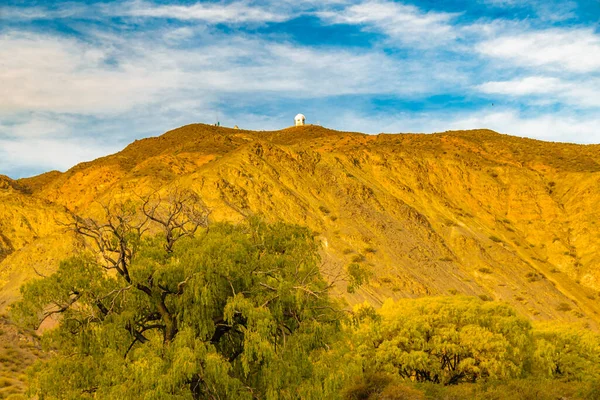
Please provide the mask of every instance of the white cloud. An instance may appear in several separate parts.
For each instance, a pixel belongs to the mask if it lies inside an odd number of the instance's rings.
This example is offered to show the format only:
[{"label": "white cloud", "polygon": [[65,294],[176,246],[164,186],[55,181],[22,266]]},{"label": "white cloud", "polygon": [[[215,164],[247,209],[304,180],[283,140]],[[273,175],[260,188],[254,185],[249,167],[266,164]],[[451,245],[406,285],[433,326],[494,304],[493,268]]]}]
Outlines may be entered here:
[{"label": "white cloud", "polygon": [[90,140],[74,139],[67,140],[50,138],[43,138],[0,139],[0,171],[11,173],[11,171],[17,171],[34,167],[39,171],[50,170],[54,169],[65,170],[80,162],[94,159],[116,151],[114,147],[100,145],[94,141]]},{"label": "white cloud", "polygon": [[[244,40],[220,51],[235,51],[239,48],[244,49],[238,60],[236,56],[227,63],[215,63],[215,68],[191,75],[194,79],[206,81],[205,85],[214,90],[229,92],[275,92],[292,97],[315,97],[373,93],[401,93],[410,94],[430,90],[425,82],[414,77],[416,67],[413,63],[396,62],[385,55],[376,51],[360,53],[337,49],[316,49],[286,44],[265,43]],[[256,58],[246,65],[245,51]],[[413,76],[414,80],[412,85],[405,85],[407,76]],[[208,51],[214,50],[218,56],[219,49],[213,48]],[[386,76],[393,79],[381,79]]]},{"label": "white cloud", "polygon": [[66,121],[48,117],[32,117],[30,115],[21,118],[21,121],[17,121],[10,123],[0,121],[0,139],[17,138],[42,138],[46,136],[64,137],[66,132],[68,132],[68,124]]},{"label": "white cloud", "polygon": [[0,20],[18,21],[29,20],[37,20],[60,19],[73,17],[87,14],[88,7],[75,4],[69,4],[68,7],[62,7],[54,9],[51,9],[38,6],[28,7],[0,7]]},{"label": "white cloud", "polygon": [[151,18],[166,18],[184,20],[198,20],[208,22],[212,24],[227,23],[247,23],[280,22],[287,20],[290,15],[283,13],[274,12],[262,7],[252,6],[244,1],[239,1],[227,4],[221,3],[204,3],[200,2],[189,5],[160,5],[140,0],[136,0],[131,2],[121,3],[109,8],[108,13],[120,16]]},{"label": "white cloud", "polygon": [[98,135],[102,130],[90,131],[90,121],[71,115],[61,115],[41,113],[25,113],[9,118],[0,116],[0,172],[20,178],[25,173],[39,173],[54,169],[65,170],[80,162],[87,161],[115,152],[123,145],[108,135]]},{"label": "white cloud", "polygon": [[390,1],[374,0],[369,0],[340,10],[326,11],[321,11],[316,14],[325,21],[334,24],[350,24],[361,25],[368,29],[385,33],[393,39],[398,40],[403,43],[428,47],[438,46],[442,44],[455,39],[457,34],[451,22],[457,15],[443,12],[424,12],[415,6],[402,4]]},{"label": "white cloud", "polygon": [[476,46],[477,51],[486,56],[503,60],[509,65],[513,65],[559,71],[569,71],[577,73],[586,73],[598,71],[600,67],[600,36],[590,29],[551,29],[542,31],[533,31],[503,35],[494,39],[486,40]]},{"label": "white cloud", "polygon": [[497,81],[487,82],[476,87],[476,89],[489,94],[497,94],[509,96],[533,96],[537,102],[554,103],[561,103],[566,105],[570,105],[582,108],[593,107],[600,107],[600,79],[596,79],[592,78],[588,79],[568,81],[552,77],[540,76],[534,76],[530,77],[520,78],[508,81]]},{"label": "white cloud", "polygon": [[143,64],[146,60],[122,59],[120,64],[116,66],[106,62],[112,57],[110,46],[92,45],[73,39],[29,33],[15,32],[0,35],[0,80],[2,84],[0,91],[0,113],[27,111],[44,111],[89,114],[99,114],[120,112],[154,97],[161,90],[175,85],[177,77],[163,63]]},{"label": "white cloud", "polygon": [[450,64],[439,64],[423,75],[420,60],[408,61],[394,59],[376,50],[357,52],[343,49],[315,48],[230,36],[224,40],[212,38],[210,45],[192,48],[171,47],[173,37],[184,37],[192,33],[177,28],[172,35],[138,36],[125,38],[104,34],[97,37],[91,43],[69,38],[22,32],[11,32],[0,36],[0,79],[3,83],[0,98],[0,114],[28,111],[98,115],[120,114],[137,106],[163,102],[167,98],[201,97],[210,102],[224,93],[275,93],[292,98],[334,96],[354,94],[398,94],[409,95],[431,92],[436,83],[443,86],[454,69]]},{"label": "white cloud", "polygon": [[197,33],[192,27],[184,27],[178,28],[165,32],[163,39],[168,43],[176,44],[179,42],[187,40],[193,38]]},{"label": "white cloud", "polygon": [[523,95],[555,93],[563,88],[564,86],[559,79],[550,77],[544,77],[534,76],[532,77],[521,78],[509,81],[497,81],[487,82],[477,86],[477,89],[485,93],[511,95],[523,96]]},{"label": "white cloud", "polygon": [[290,18],[290,7],[278,8],[282,11],[274,11],[277,7],[263,7],[252,5],[247,1],[237,1],[226,3],[211,3],[199,2],[185,5],[159,4],[142,0],[132,0],[101,4],[84,5],[69,3],[56,8],[38,6],[24,7],[0,7],[0,20],[20,21],[35,20],[43,20],[73,18],[96,19],[108,16],[113,16],[135,18],[150,18],[173,19],[188,21],[200,21],[210,24],[231,24],[277,22],[281,22]]}]

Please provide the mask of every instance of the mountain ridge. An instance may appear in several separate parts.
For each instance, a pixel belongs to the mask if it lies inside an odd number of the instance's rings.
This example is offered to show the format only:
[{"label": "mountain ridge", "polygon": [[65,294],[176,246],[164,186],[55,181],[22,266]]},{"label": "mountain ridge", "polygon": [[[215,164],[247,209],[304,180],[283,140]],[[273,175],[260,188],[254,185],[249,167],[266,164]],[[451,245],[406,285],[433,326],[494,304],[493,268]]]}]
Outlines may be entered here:
[{"label": "mountain ridge", "polygon": [[[535,141],[501,134],[488,130],[452,131],[433,134],[389,134],[369,135],[353,132],[340,132],[313,125],[273,131],[246,131],[193,123],[167,132],[161,136],[135,141],[118,153],[78,165],[64,173],[53,172],[13,181],[7,191],[17,184],[27,206],[17,209],[6,202],[2,206],[17,214],[32,206],[61,220],[70,212],[96,217],[102,215],[98,203],[131,199],[175,186],[197,192],[213,210],[213,219],[238,221],[252,214],[310,226],[323,244],[324,270],[334,276],[354,262],[371,272],[371,282],[355,293],[346,293],[344,282],[336,286],[337,293],[353,303],[367,301],[378,304],[388,297],[466,294],[506,301],[531,318],[583,321],[595,327],[599,319],[600,261],[594,239],[600,237],[600,227],[595,222],[595,204],[599,197],[600,146]],[[48,222],[43,235],[15,247],[0,264],[7,283],[0,290],[0,297],[5,303],[16,296],[16,285],[35,276],[24,254],[37,261],[39,271],[51,272],[73,243],[62,230]],[[13,226],[0,227],[0,232],[11,240]],[[61,242],[60,252],[45,248]]]}]

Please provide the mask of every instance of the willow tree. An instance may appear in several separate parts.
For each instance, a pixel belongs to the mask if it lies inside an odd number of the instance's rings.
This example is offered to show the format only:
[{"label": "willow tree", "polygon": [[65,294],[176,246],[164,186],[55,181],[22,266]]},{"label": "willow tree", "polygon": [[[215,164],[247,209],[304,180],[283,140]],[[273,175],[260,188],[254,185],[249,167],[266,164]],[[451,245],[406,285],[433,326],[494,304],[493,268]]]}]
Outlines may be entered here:
[{"label": "willow tree", "polygon": [[534,371],[543,377],[571,381],[588,381],[597,380],[600,375],[600,336],[595,332],[584,326],[545,323],[538,325],[534,331],[535,346],[534,361]]},{"label": "willow tree", "polygon": [[364,370],[373,373],[386,373],[400,378],[423,382],[439,383],[449,385],[464,382],[475,382],[486,379],[510,379],[526,375],[533,345],[530,321],[518,315],[510,306],[500,303],[482,301],[478,298],[460,297],[443,298],[427,298],[412,300],[407,299],[395,301],[387,300],[380,310],[375,311],[367,306],[356,308],[356,330],[351,337],[352,343],[350,347],[355,355],[355,362],[361,364]]},{"label": "willow tree", "polygon": [[[175,202],[145,202],[140,213],[132,206],[107,207],[104,221],[76,218],[72,226],[94,249],[64,260],[53,275],[26,284],[22,289],[23,299],[12,307],[12,316],[23,324],[35,327],[46,317],[59,315],[60,324],[43,335],[44,343],[53,355],[34,367],[30,391],[41,398],[210,399],[296,398],[300,396],[319,398],[322,394],[318,385],[312,386],[313,367],[309,359],[311,352],[324,347],[338,328],[338,311],[328,296],[329,286],[319,273],[318,245],[306,228],[281,223],[267,224],[256,219],[237,225],[223,223],[206,226],[206,210],[198,205],[197,199],[178,196]],[[163,232],[155,235],[145,234],[157,228]]]}]

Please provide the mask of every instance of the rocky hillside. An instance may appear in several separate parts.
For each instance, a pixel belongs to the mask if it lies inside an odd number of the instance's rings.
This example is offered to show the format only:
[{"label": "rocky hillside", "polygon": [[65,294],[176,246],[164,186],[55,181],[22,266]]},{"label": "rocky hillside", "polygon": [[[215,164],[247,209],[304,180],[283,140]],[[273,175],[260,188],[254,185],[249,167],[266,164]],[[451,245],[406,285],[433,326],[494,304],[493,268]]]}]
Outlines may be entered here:
[{"label": "rocky hillside", "polygon": [[66,233],[60,223],[68,220],[65,207],[54,204],[42,198],[32,196],[29,188],[4,176],[0,176],[0,311],[18,295],[20,285],[25,281],[38,274],[47,273],[55,268],[58,264],[71,250],[71,236]]},{"label": "rocky hillside", "polygon": [[212,211],[212,220],[239,220],[252,214],[308,225],[323,243],[323,272],[332,279],[341,279],[348,264],[357,263],[371,273],[370,283],[355,293],[345,293],[346,282],[339,280],[336,290],[351,302],[369,301],[376,304],[390,297],[466,294],[506,301],[533,319],[555,319],[586,322],[593,326],[600,322],[600,254],[599,250],[600,222],[596,222],[597,204],[600,200],[600,147],[550,143],[512,137],[485,130],[448,132],[431,135],[395,134],[368,135],[334,131],[316,126],[297,127],[274,132],[245,131],[197,124],[186,126],[157,137],[134,142],[120,153],[78,165],[65,173],[55,172],[17,181],[0,177],[0,308],[17,295],[16,288],[26,279],[51,272],[73,246],[73,239],[58,222],[70,211],[82,215],[99,216],[100,204],[130,199],[173,186],[190,189],[201,195]]}]

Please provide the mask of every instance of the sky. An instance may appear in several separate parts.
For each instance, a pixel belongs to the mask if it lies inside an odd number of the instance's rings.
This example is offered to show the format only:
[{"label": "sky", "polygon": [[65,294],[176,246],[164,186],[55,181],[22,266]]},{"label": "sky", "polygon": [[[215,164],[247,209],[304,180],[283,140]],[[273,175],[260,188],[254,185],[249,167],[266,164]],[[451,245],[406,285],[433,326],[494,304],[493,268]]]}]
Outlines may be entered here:
[{"label": "sky", "polygon": [[281,0],[173,1],[153,0],[78,1],[4,0],[0,1],[0,173],[17,179],[55,169],[64,171],[77,163],[118,151],[134,140],[159,134],[182,125],[199,122],[259,130],[273,130],[289,127],[298,112],[305,114],[308,122],[334,129],[370,133],[442,132],[447,130],[487,128],[503,133],[545,140],[581,143],[600,143],[600,0],[330,0]]}]

